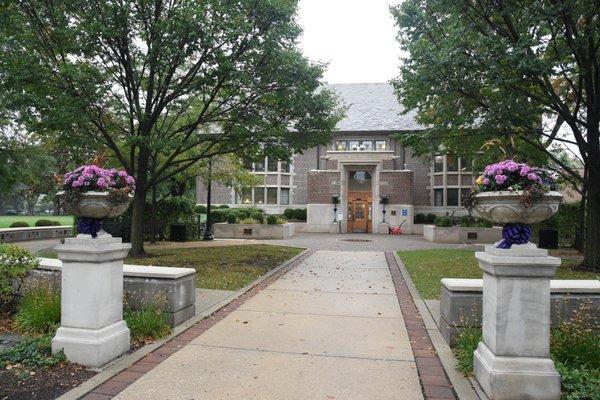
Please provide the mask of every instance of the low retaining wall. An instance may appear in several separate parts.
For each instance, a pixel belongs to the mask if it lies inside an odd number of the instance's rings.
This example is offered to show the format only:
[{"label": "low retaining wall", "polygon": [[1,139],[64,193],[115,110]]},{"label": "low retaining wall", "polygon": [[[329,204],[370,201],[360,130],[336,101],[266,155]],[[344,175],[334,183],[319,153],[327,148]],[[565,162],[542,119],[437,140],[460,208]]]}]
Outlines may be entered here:
[{"label": "low retaining wall", "polygon": [[[473,327],[482,327],[482,303],[483,279],[455,279],[445,278],[441,280],[442,284],[440,302],[440,318],[438,322],[440,331],[445,339],[451,345],[455,345],[457,337],[463,329]],[[572,320],[577,311],[583,308],[597,321],[600,317],[600,280],[551,280],[550,284],[551,296],[551,326],[557,326],[560,322]]]},{"label": "low retaining wall", "polygon": [[449,227],[437,227],[433,225],[423,225],[423,236],[428,241],[438,243],[478,243],[487,244],[496,242],[502,240],[502,227],[497,227],[486,228],[480,227],[461,227],[457,226]]},{"label": "low retaining wall", "polygon": [[[174,327],[180,324],[195,315],[195,290],[196,270],[191,268],[181,268],[129,265],[123,265],[125,301],[130,309],[136,310],[141,309],[144,305],[157,301],[165,301],[169,324]],[[26,284],[35,286],[41,283],[48,285],[51,289],[60,290],[61,284],[61,277],[62,263],[59,259],[40,258],[40,266],[29,274]]]},{"label": "low retaining wall", "polygon": [[4,228],[0,229],[0,242],[18,242],[23,241],[70,237],[73,235],[71,226],[66,225],[64,226],[34,227],[12,228]]},{"label": "low retaining wall", "polygon": [[224,238],[245,239],[249,238],[256,239],[286,239],[292,237],[295,233],[295,223],[288,223],[280,225],[256,224],[240,224],[218,223],[213,225],[215,238]]}]

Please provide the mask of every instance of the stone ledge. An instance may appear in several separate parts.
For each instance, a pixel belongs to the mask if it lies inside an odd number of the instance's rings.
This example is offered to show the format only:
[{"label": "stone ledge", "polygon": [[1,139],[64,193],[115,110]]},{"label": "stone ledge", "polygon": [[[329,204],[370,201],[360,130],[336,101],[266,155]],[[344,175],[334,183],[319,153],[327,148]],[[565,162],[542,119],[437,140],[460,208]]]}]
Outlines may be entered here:
[{"label": "stone ledge", "polygon": [[[573,294],[580,293],[595,293],[600,295],[600,280],[550,280],[550,287],[551,293],[569,293]],[[443,278],[440,283],[449,290],[455,292],[483,292],[483,279]]]},{"label": "stone ledge", "polygon": [[8,243],[32,240],[36,240],[58,238],[64,238],[72,236],[72,226],[66,225],[62,225],[60,226],[38,227],[0,228],[0,242],[4,242]]}]

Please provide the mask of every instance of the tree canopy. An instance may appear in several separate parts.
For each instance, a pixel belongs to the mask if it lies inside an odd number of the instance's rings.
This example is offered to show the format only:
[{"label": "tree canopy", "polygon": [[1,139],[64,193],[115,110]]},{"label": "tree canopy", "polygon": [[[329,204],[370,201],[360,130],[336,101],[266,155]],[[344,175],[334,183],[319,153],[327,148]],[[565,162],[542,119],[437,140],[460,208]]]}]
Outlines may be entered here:
[{"label": "tree canopy", "polygon": [[297,0],[124,0],[119,2],[88,0],[19,0],[6,1],[0,19],[0,45],[3,55],[0,65],[0,85],[7,95],[6,107],[15,110],[18,121],[37,134],[84,138],[110,149],[115,159],[137,180],[132,229],[133,254],[143,254],[141,230],[145,197],[149,187],[167,180],[205,158],[231,153],[250,158],[267,155],[286,159],[293,153],[327,141],[337,119],[334,97],[328,90],[319,90],[323,66],[311,63],[299,52],[296,41],[301,31],[295,21]]},{"label": "tree canopy", "polygon": [[[514,144],[516,157],[527,160],[536,154],[545,156],[572,181],[582,183],[588,194],[585,263],[600,268],[600,229],[597,223],[600,218],[600,80],[600,8],[596,0],[527,0],[523,1],[469,0],[408,0],[391,9],[400,31],[398,37],[402,49],[409,53],[394,84],[401,101],[409,109],[417,109],[418,121],[430,128],[427,132],[404,136],[403,140],[421,152],[437,150],[441,147],[458,152],[476,152],[486,142],[492,139]],[[563,156],[570,149],[580,157],[587,172],[582,176]]]}]

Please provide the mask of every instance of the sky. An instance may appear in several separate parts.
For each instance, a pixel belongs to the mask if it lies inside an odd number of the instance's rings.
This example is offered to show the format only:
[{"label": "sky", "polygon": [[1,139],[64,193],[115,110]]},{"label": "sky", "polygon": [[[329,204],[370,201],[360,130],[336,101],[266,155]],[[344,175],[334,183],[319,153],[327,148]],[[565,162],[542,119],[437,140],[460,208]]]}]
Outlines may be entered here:
[{"label": "sky", "polygon": [[397,76],[400,56],[400,50],[395,38],[397,31],[389,10],[389,5],[399,3],[399,0],[299,0],[299,22],[304,31],[301,40],[302,51],[312,60],[329,63],[323,79],[328,83],[362,83],[385,82]]}]

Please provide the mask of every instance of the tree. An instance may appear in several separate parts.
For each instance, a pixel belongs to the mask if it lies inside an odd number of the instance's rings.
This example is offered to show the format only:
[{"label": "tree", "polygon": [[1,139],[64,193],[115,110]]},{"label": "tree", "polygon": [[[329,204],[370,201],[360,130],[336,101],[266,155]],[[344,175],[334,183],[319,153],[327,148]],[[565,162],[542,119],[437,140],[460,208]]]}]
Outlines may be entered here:
[{"label": "tree", "polygon": [[204,1],[126,0],[117,2],[90,0],[20,0],[15,2],[7,1],[0,17],[0,47],[3,51],[0,69],[1,86],[10,96],[9,106],[19,110],[19,121],[39,133],[61,131],[63,135],[83,135],[87,140],[104,145],[136,181],[132,220],[132,255],[144,255],[142,230],[145,201],[149,188],[191,167],[200,160],[228,153],[251,158],[268,155],[284,158],[328,140],[337,120],[334,97],[328,90],[319,90],[323,66],[307,62],[295,45],[300,32],[295,22],[297,0],[208,0]]},{"label": "tree", "polygon": [[[422,152],[441,146],[458,151],[475,151],[486,141],[496,138],[506,142],[512,141],[519,157],[525,159],[534,154],[542,154],[574,183],[580,183],[587,191],[584,265],[600,270],[600,82],[600,8],[596,0],[528,0],[522,1],[472,0],[409,0],[391,9],[398,25],[400,46],[410,54],[401,68],[401,73],[394,83],[399,97],[407,109],[417,109],[418,121],[432,128],[426,132],[404,136],[405,141]],[[559,148],[579,155],[587,173],[582,176],[556,152]]]}]

